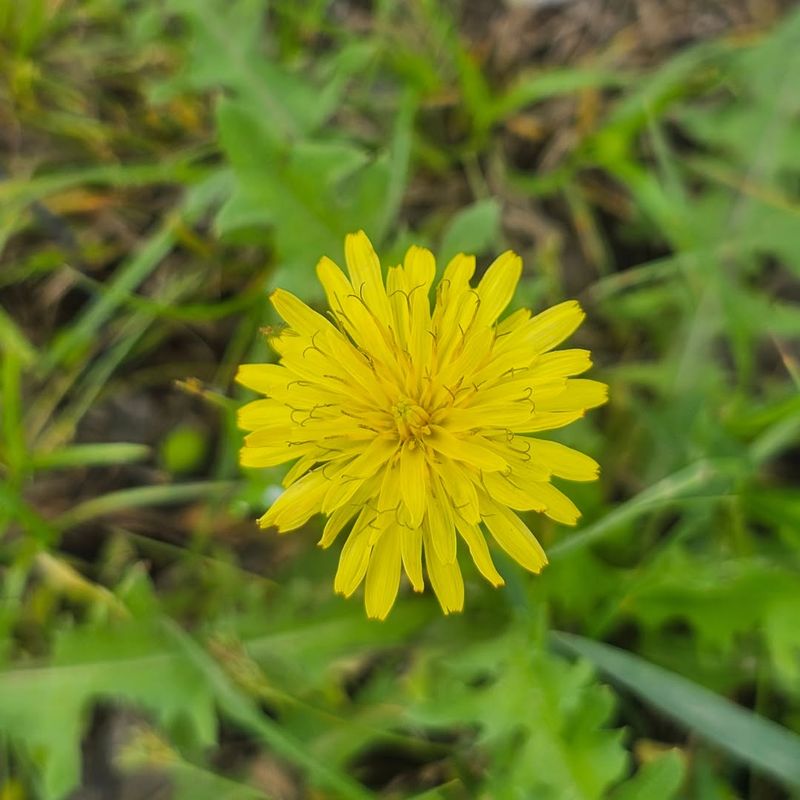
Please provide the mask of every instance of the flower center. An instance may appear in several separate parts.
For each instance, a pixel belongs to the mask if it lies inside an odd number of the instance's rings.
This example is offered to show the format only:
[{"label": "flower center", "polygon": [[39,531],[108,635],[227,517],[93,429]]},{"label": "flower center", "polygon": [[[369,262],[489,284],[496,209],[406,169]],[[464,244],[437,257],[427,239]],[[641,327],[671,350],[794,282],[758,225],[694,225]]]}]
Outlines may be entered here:
[{"label": "flower center", "polygon": [[430,418],[426,410],[407,397],[401,397],[392,408],[394,418],[399,436],[402,441],[419,440],[424,436],[432,433],[429,426]]}]

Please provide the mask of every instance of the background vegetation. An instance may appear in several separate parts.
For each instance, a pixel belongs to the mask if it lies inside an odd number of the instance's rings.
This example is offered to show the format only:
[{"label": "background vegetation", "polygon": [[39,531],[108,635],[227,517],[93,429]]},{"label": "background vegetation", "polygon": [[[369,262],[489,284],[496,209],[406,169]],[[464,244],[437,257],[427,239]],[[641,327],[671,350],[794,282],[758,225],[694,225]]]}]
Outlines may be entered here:
[{"label": "background vegetation", "polygon": [[[523,798],[644,800],[800,797],[800,16],[778,0],[493,2],[310,0],[0,0],[0,248],[0,399],[0,798]],[[258,330],[273,321],[266,292],[279,283],[314,303],[321,295],[312,270],[322,253],[340,258],[344,233],[363,226],[390,263],[412,242],[431,245],[442,260],[462,248],[488,259],[509,245],[525,257],[525,275],[515,303],[536,308],[577,296],[589,314],[575,341],[594,350],[597,376],[611,384],[611,404],[562,434],[604,465],[600,482],[570,488],[585,516],[576,531],[531,518],[552,559],[540,580],[505,563],[508,588],[494,592],[469,570],[465,614],[443,619],[432,597],[403,593],[387,623],[368,623],[360,603],[332,595],[336,553],[317,550],[318,520],[288,538],[258,531],[253,520],[276,495],[279,470],[240,471],[234,411],[245,397],[231,382],[237,363],[271,358]]]}]

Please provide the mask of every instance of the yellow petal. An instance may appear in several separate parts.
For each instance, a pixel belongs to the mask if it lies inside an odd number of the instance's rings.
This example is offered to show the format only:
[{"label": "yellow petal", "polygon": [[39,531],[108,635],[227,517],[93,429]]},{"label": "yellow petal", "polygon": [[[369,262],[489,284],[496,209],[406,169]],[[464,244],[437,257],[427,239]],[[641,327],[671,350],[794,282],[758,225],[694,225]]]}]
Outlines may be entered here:
[{"label": "yellow petal", "polygon": [[483,483],[490,496],[500,504],[518,510],[531,511],[545,511],[546,503],[539,498],[532,497],[525,487],[520,485],[515,480],[513,469],[510,476],[500,473],[488,473],[483,476]]},{"label": "yellow petal", "polygon": [[319,512],[323,495],[328,483],[320,468],[311,472],[296,482],[282,493],[267,512],[259,520],[260,527],[264,528],[276,526],[281,534],[295,529],[306,523],[310,517]]},{"label": "yellow petal", "polygon": [[[301,420],[297,438],[317,440],[324,445],[325,440],[332,437],[345,437],[356,446],[365,447],[376,437],[375,431],[361,427],[357,419],[347,416],[343,417],[340,408],[334,408],[330,413],[327,408],[314,407],[306,414],[301,411],[293,413],[293,421]],[[331,414],[331,416],[321,416],[324,414]]]},{"label": "yellow petal", "polygon": [[486,439],[487,445],[507,461],[510,469],[504,473],[505,478],[512,477],[515,484],[522,485],[531,481],[548,481],[552,473],[548,466],[534,461],[530,454],[532,440],[524,436],[509,435],[507,431]]},{"label": "yellow petal", "polygon": [[284,385],[292,379],[290,374],[286,368],[277,364],[244,364],[239,366],[235,378],[236,382],[259,393],[269,395],[276,385]]},{"label": "yellow petal", "polygon": [[455,436],[443,427],[431,425],[432,434],[426,438],[426,443],[438,452],[454,460],[463,462],[479,470],[495,471],[505,469],[508,465],[503,458],[481,443],[482,437],[475,435],[460,438]]},{"label": "yellow petal", "polygon": [[457,517],[456,522],[459,532],[466,543],[473,561],[480,572],[493,586],[498,587],[504,585],[504,580],[496,569],[491,557],[486,541],[483,534],[477,525],[468,523]]},{"label": "yellow petal", "polygon": [[478,497],[472,477],[460,465],[448,458],[444,457],[436,464],[442,479],[442,484],[449,495],[456,514],[461,516],[466,522],[477,524],[480,520]]},{"label": "yellow petal", "polygon": [[566,426],[577,420],[582,418],[585,414],[584,408],[573,411],[536,411],[531,415],[527,421],[521,423],[515,422],[509,424],[509,428],[516,433],[533,433],[547,430],[551,430]]},{"label": "yellow petal", "polygon": [[582,514],[572,501],[563,493],[550,483],[546,482],[536,482],[525,485],[525,490],[532,503],[544,504],[544,513],[552,519],[565,525],[575,525]]},{"label": "yellow petal", "polygon": [[513,296],[522,271],[522,263],[520,257],[511,251],[506,251],[493,262],[486,271],[477,288],[477,292],[481,300],[478,317],[481,324],[493,324],[508,304]]},{"label": "yellow petal", "polygon": [[329,513],[349,502],[365,481],[374,481],[376,477],[382,475],[381,468],[392,456],[396,451],[398,443],[392,438],[383,435],[373,439],[371,443],[331,481],[323,502],[322,509],[324,513]]},{"label": "yellow petal", "polygon": [[311,469],[315,465],[317,460],[315,454],[311,454],[302,457],[293,465],[284,477],[281,483],[284,488],[288,488]]},{"label": "yellow petal", "polygon": [[531,419],[531,405],[526,402],[508,402],[504,404],[490,405],[482,405],[466,408],[457,407],[449,410],[443,422],[447,429],[453,433],[460,433],[494,427],[503,429],[526,423]]},{"label": "yellow petal", "polygon": [[283,289],[276,289],[269,298],[278,313],[294,331],[311,339],[320,331],[326,330],[332,325],[327,319],[311,308],[293,294]]},{"label": "yellow petal", "polygon": [[435,272],[435,261],[431,252],[421,247],[412,246],[405,255],[404,266],[410,301],[410,336],[409,347],[412,365],[416,372],[421,374],[430,361],[432,346],[430,304],[428,295]]},{"label": "yellow petal", "polygon": [[[441,321],[437,324],[436,320],[433,321],[437,353],[440,364],[445,364],[455,359],[460,359],[457,367],[466,371],[470,365],[479,363],[488,348],[481,349],[474,346],[477,341],[473,329],[475,324],[480,301],[476,292],[471,289],[448,302]],[[487,346],[491,347],[491,333],[485,325],[482,329],[483,336],[488,338]],[[469,355],[464,355],[464,350],[472,343]],[[442,380],[447,380],[448,372],[442,374]],[[456,290],[451,290],[448,294],[453,295]]]},{"label": "yellow petal", "polygon": [[491,355],[491,359],[472,379],[478,383],[493,381],[512,370],[518,370],[530,367],[541,354],[555,346],[572,333],[585,316],[577,301],[568,301],[543,312],[520,325],[506,335],[497,338]]},{"label": "yellow petal", "polygon": [[552,398],[536,400],[536,410],[541,412],[558,411],[572,411],[589,409],[604,404],[608,399],[608,386],[600,382],[584,379],[568,379],[562,391]]},{"label": "yellow petal", "polygon": [[530,439],[532,457],[550,470],[556,476],[575,481],[591,481],[597,479],[599,472],[599,464],[587,455],[559,443],[547,440],[537,439]]},{"label": "yellow petal", "polygon": [[583,349],[566,349],[540,354],[530,368],[528,374],[533,383],[548,381],[559,378],[563,378],[583,373],[592,366],[590,351]]},{"label": "yellow petal", "polygon": [[474,377],[485,365],[491,354],[494,339],[494,335],[490,327],[473,321],[461,339],[450,361],[442,364],[440,368],[439,380],[446,384],[453,383],[460,380],[468,385],[473,383]]},{"label": "yellow petal", "polygon": [[392,310],[393,325],[391,326],[396,333],[398,344],[403,350],[408,351],[410,336],[410,301],[405,270],[398,265],[389,269],[387,275],[387,292]]},{"label": "yellow petal", "polygon": [[401,551],[403,566],[414,591],[421,593],[424,589],[424,583],[422,567],[422,531],[420,527],[412,528],[399,528],[401,539]]},{"label": "yellow petal", "polygon": [[432,317],[432,323],[438,337],[457,329],[457,322],[460,316],[468,292],[472,293],[473,301],[477,306],[478,294],[471,290],[469,283],[475,269],[475,257],[462,254],[457,254],[448,264],[437,287],[435,308]]},{"label": "yellow petal", "polygon": [[253,431],[266,428],[281,431],[290,426],[290,410],[283,404],[271,399],[260,399],[247,404],[238,409],[237,416],[237,423],[239,428],[248,431]]},{"label": "yellow petal", "polygon": [[401,500],[401,484],[399,464],[396,464],[393,458],[385,465],[378,501],[378,514],[381,519],[392,520],[398,523],[400,522],[398,511]]},{"label": "yellow petal", "polygon": [[323,530],[322,536],[318,543],[320,547],[325,548],[329,547],[335,540],[338,535],[350,520],[355,516],[359,509],[355,504],[347,504],[338,508],[330,514]]},{"label": "yellow petal", "polygon": [[487,498],[482,498],[482,507],[485,524],[496,541],[508,554],[525,568],[534,573],[539,573],[547,563],[547,558],[540,544],[524,523],[519,518],[516,514],[502,506],[494,503]]},{"label": "yellow petal", "polygon": [[[350,387],[349,395],[353,395],[353,388],[360,388],[358,395],[374,405],[376,400],[382,403],[389,403],[389,396],[375,373],[372,365],[368,362],[363,353],[358,350],[337,331],[326,339],[326,345],[331,355],[328,363],[337,363],[348,377],[345,381],[345,385]],[[352,335],[359,337],[359,331],[354,329]],[[360,386],[353,387],[353,380]]]},{"label": "yellow petal", "polygon": [[317,276],[324,289],[331,311],[350,336],[357,337],[358,333],[356,326],[347,313],[346,306],[350,298],[358,298],[350,282],[336,263],[324,256],[318,263],[316,268]]},{"label": "yellow petal", "polygon": [[497,324],[497,334],[498,338],[504,337],[523,326],[531,317],[531,313],[528,309],[522,308],[514,312]]},{"label": "yellow petal", "polygon": [[363,509],[342,550],[337,571],[334,582],[334,592],[348,597],[358,588],[366,573],[372,547],[370,543],[370,524],[374,519],[374,513],[367,508]]},{"label": "yellow petal", "polygon": [[449,499],[442,489],[436,476],[431,476],[430,487],[431,496],[427,508],[427,521],[433,543],[439,559],[445,564],[449,564],[455,561],[457,552],[457,540],[452,508]]},{"label": "yellow petal", "polygon": [[557,305],[533,317],[530,322],[529,339],[534,345],[536,351],[541,353],[553,348],[573,333],[585,318],[585,314],[577,301],[571,300]]},{"label": "yellow petal", "polygon": [[[391,308],[382,283],[379,290],[386,305],[385,311],[377,312],[365,296],[366,289],[363,285],[360,292],[351,284],[336,264],[324,257],[317,265],[317,274],[325,289],[331,308],[339,323],[353,340],[363,351],[380,360],[383,365],[391,370],[396,369],[396,356],[392,349],[392,340],[388,327],[391,321]],[[335,355],[339,353],[342,346],[351,347],[336,331],[337,336],[331,335],[332,340],[328,346]],[[354,354],[343,354],[351,362]],[[341,342],[336,346],[339,338]]]},{"label": "yellow petal", "polygon": [[242,467],[261,468],[275,466],[304,455],[311,449],[312,445],[277,441],[274,445],[264,446],[245,446],[240,451],[240,463]]},{"label": "yellow petal", "polygon": [[393,526],[383,531],[375,545],[369,561],[366,579],[365,602],[367,614],[370,618],[385,619],[395,600],[399,585],[401,562],[401,531]]},{"label": "yellow petal", "polygon": [[421,524],[427,504],[428,484],[428,473],[424,454],[419,446],[412,447],[407,444],[402,449],[400,457],[400,466],[401,492],[404,503],[410,515],[410,527],[417,527]]},{"label": "yellow petal", "polygon": [[425,525],[423,531],[423,537],[426,565],[431,584],[444,613],[458,612],[463,609],[464,597],[464,587],[462,575],[457,561],[447,564],[443,563],[438,557],[429,531]]},{"label": "yellow petal", "polygon": [[459,253],[453,257],[446,267],[442,276],[441,283],[448,283],[451,287],[464,288],[469,288],[469,282],[474,275],[476,264],[475,256]]},{"label": "yellow petal", "polygon": [[391,312],[381,273],[380,262],[369,239],[362,230],[354,234],[347,235],[345,242],[345,257],[352,284],[356,294],[363,298],[367,305],[379,319],[388,322]]}]

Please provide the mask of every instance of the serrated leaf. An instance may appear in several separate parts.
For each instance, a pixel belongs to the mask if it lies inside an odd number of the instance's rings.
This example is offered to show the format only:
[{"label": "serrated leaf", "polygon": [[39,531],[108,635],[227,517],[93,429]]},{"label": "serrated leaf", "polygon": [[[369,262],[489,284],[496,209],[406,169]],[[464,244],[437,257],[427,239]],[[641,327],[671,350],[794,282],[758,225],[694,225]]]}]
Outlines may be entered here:
[{"label": "serrated leaf", "polygon": [[684,778],[685,769],[684,762],[678,752],[671,751],[643,765],[632,778],[616,789],[611,796],[611,800],[669,800],[674,797],[680,788]]},{"label": "serrated leaf", "polygon": [[627,598],[626,608],[648,626],[660,626],[670,619],[683,619],[693,626],[706,643],[722,648],[730,646],[733,635],[751,629],[760,618],[766,606],[790,592],[795,593],[796,579],[766,561],[754,559],[697,559],[676,548],[672,548],[651,565],[649,579],[640,581],[637,589]]},{"label": "serrated leaf", "polygon": [[800,680],[800,630],[796,624],[796,613],[800,611],[799,574],[760,558],[738,559],[700,559],[674,547],[648,566],[648,575],[640,576],[636,589],[626,597],[625,609],[650,628],[656,628],[671,620],[682,619],[696,631],[701,641],[723,651],[730,651],[736,636],[753,631],[764,634],[771,659],[788,686],[796,676]]},{"label": "serrated leaf", "polygon": [[440,249],[440,264],[442,269],[452,257],[458,253],[479,254],[491,247],[497,240],[500,228],[500,207],[497,200],[491,198],[474,203],[456,214],[443,233]]},{"label": "serrated leaf", "polygon": [[265,127],[268,121],[247,105],[231,100],[224,100],[218,105],[217,118],[221,143],[231,163],[236,185],[231,199],[220,213],[221,224],[228,227],[243,220],[261,220],[270,222],[279,257],[280,269],[275,279],[282,287],[301,292],[306,297],[320,292],[312,272],[318,259],[324,254],[335,258],[341,251],[345,234],[361,227],[372,233],[381,230],[385,209],[385,197],[390,181],[390,162],[385,156],[370,160],[363,150],[348,142],[303,140],[287,147],[271,139]]},{"label": "serrated leaf", "polygon": [[332,112],[338,104],[344,81],[336,75],[318,85],[311,79],[267,58],[264,49],[263,33],[267,8],[266,0],[209,0],[200,4],[189,0],[169,0],[166,7],[169,12],[179,17],[186,27],[187,33],[182,40],[185,50],[185,64],[169,80],[158,85],[152,93],[154,102],[163,102],[181,89],[203,90],[223,88],[252,107],[260,109],[271,121],[271,137],[284,141],[313,132]]},{"label": "serrated leaf", "polygon": [[479,743],[487,750],[490,761],[483,788],[489,797],[601,798],[626,768],[627,757],[621,742],[621,732],[604,728],[614,706],[610,691],[596,683],[587,664],[570,665],[548,652],[534,648],[526,638],[513,631],[431,661],[415,686],[421,698],[408,709],[413,721],[436,727],[477,728]]},{"label": "serrated leaf", "polygon": [[42,795],[46,800],[62,798],[79,783],[81,771],[80,745],[88,711],[98,699],[112,697],[135,703],[153,715],[155,720],[179,739],[181,732],[189,731],[195,745],[208,746],[216,741],[216,718],[211,694],[201,674],[153,624],[143,622],[122,624],[114,627],[73,629],[60,633],[49,663],[39,666],[10,668],[0,673],[0,730],[6,732],[17,745],[22,745],[39,767],[42,780]]}]

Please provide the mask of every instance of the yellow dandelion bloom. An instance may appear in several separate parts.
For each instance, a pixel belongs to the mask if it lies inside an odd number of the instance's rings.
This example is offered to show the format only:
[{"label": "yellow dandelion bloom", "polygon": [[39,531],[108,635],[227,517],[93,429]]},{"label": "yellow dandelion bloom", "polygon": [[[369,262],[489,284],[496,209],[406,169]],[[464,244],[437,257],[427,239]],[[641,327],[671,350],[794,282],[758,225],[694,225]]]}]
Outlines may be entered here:
[{"label": "yellow dandelion bloom", "polygon": [[280,363],[241,365],[237,382],[265,396],[240,408],[238,423],[247,432],[240,462],[247,467],[268,467],[295,460],[284,480],[285,490],[258,523],[285,532],[297,529],[320,511],[328,517],[319,545],[327,548],[352,521],[334,582],[335,591],[349,597],[366,578],[365,600],[368,616],[385,619],[396,598],[402,569],[416,592],[424,589],[424,568],[444,613],[462,610],[465,590],[456,553],[461,539],[482,575],[495,587],[504,584],[487,547],[486,533],[521,566],[537,574],[548,561],[543,549],[516,512],[534,510],[570,526],[578,520],[579,509],[549,481],[553,476],[581,482],[596,479],[599,467],[593,459],[566,446],[530,435],[571,423],[608,398],[605,384],[574,377],[591,367],[589,351],[578,349],[553,351],[582,321],[584,314],[576,301],[564,302],[535,316],[523,308],[498,321],[513,295],[521,273],[521,258],[509,251],[495,260],[473,289],[474,257],[461,254],[451,260],[438,284],[432,310],[429,295],[436,274],[433,254],[421,247],[410,247],[402,265],[390,268],[384,281],[377,255],[364,232],[347,236],[344,249],[349,277],[328,257],[320,261],[316,269],[331,308],[326,317],[316,312],[292,294],[279,288],[270,299],[287,326],[270,339]]}]

